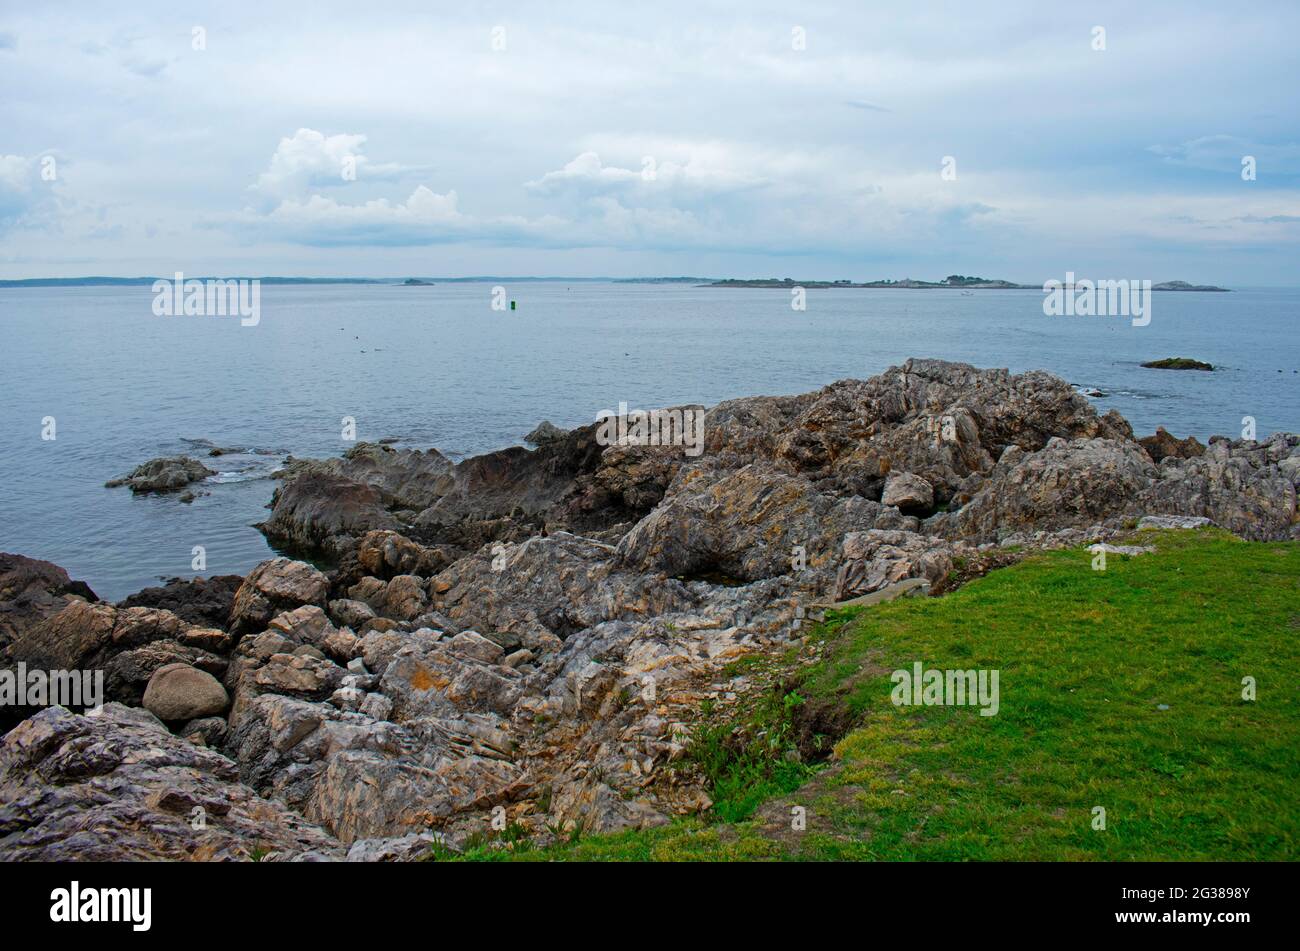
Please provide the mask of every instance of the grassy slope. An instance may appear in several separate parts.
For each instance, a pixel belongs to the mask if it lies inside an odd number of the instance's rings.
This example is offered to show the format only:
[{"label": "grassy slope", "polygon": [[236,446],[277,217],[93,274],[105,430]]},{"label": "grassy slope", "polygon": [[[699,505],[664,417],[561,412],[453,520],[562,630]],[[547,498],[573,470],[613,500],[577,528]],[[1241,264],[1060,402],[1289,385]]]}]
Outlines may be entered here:
[{"label": "grassy slope", "polygon": [[[1093,571],[1087,550],[1040,554],[976,581],[943,598],[902,600],[830,622],[818,634],[829,639],[824,660],[808,669],[796,688],[764,697],[744,715],[763,741],[728,750],[720,741],[732,724],[702,737],[697,754],[713,780],[719,821],[682,820],[660,829],[589,838],[544,849],[474,849],[466,858],[601,860],[799,858],[828,859],[1020,860],[1297,859],[1300,833],[1300,544],[1246,544],[1218,531],[1143,533],[1159,552],[1130,559],[1110,555],[1106,572]],[[981,718],[976,707],[894,707],[889,672],[918,660],[928,667],[1000,669],[1001,712]],[[836,745],[833,764],[817,774],[783,760],[793,708],[829,700],[851,707],[859,725]],[[807,809],[807,830],[791,832],[790,808]],[[1243,701],[1241,680],[1249,674],[1258,682],[1256,702]],[[1092,807],[1107,811],[1107,829],[1092,829]]]}]

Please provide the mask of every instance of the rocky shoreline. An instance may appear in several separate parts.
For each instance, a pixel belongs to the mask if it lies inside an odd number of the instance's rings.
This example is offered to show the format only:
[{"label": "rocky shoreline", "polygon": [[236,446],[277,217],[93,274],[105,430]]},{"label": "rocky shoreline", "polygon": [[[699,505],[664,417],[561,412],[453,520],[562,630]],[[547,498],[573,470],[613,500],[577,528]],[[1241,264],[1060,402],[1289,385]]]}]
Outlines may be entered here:
[{"label": "rocky shoreline", "polygon": [[108,705],[92,718],[53,707],[5,721],[0,751],[0,860],[94,858],[411,860],[511,822],[541,843],[576,827],[590,833],[656,825],[711,805],[685,754],[704,699],[723,706],[749,685],[721,673],[735,658],[801,643],[800,619],[816,605],[946,590],[1025,551],[1125,539],[1141,525],[1188,527],[1211,523],[1250,540],[1299,539],[1300,436],[1280,433],[1258,441],[1177,439],[1162,430],[1140,441],[1114,410],[1102,416],[1069,384],[1041,371],[1022,374],[914,359],[868,380],[844,380],[807,395],[735,399],[706,410],[701,456],[673,446],[601,445],[596,424],[569,431],[539,426],[535,449],[512,448],[454,463],[440,453],[361,443],[340,458],[287,461],[261,530],[277,548],[326,566],[279,557],[240,576],[174,582],[108,605],[54,564],[0,554],[0,667],[103,671]]}]

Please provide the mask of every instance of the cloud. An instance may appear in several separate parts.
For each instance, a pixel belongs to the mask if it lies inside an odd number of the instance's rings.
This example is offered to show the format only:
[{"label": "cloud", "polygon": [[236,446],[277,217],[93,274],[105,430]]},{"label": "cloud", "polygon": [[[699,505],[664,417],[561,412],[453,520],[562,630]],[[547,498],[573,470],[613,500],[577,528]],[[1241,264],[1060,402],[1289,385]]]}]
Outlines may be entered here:
[{"label": "cloud", "polygon": [[527,182],[525,187],[538,194],[554,195],[574,187],[599,190],[605,190],[630,186],[642,181],[648,181],[644,174],[653,174],[653,159],[642,171],[604,166],[597,152],[588,151],[580,154],[559,170],[548,172],[538,180]]},{"label": "cloud", "polygon": [[292,137],[282,138],[271,158],[269,166],[258,178],[252,189],[267,207],[280,200],[305,197],[312,189],[347,185],[352,181],[395,181],[407,175],[426,170],[424,166],[406,166],[393,163],[376,164],[363,153],[367,139],[365,135],[343,133],[330,136],[309,128],[299,128]]},{"label": "cloud", "polygon": [[1240,172],[1244,156],[1254,156],[1257,164],[1257,173],[1261,178],[1269,173],[1291,175],[1300,174],[1300,143],[1264,143],[1227,135],[1211,135],[1190,140],[1171,146],[1152,145],[1147,150],[1160,156],[1168,163],[1209,171]]},{"label": "cloud", "polygon": [[455,190],[440,194],[420,184],[404,202],[382,198],[349,204],[318,194],[304,200],[286,200],[264,215],[250,209],[224,224],[253,237],[312,246],[418,246],[462,242],[492,241],[504,244],[544,245],[548,231],[563,223],[545,218],[533,221],[511,216],[479,217],[464,214],[458,209],[459,199]]},{"label": "cloud", "polygon": [[53,156],[25,156],[0,153],[0,234],[16,226],[33,224],[45,215],[57,209],[58,199],[54,189],[57,179],[48,177],[57,171],[57,163]]},{"label": "cloud", "polygon": [[763,168],[771,154],[766,150],[717,141],[697,142],[634,137],[626,138],[605,136],[598,138],[622,156],[636,156],[636,168],[605,164],[596,150],[585,150],[562,167],[524,184],[527,191],[540,196],[591,196],[637,192],[640,200],[647,201],[675,194],[719,195],[757,188],[773,183],[772,173],[781,173],[778,167]]},{"label": "cloud", "polygon": [[848,100],[843,103],[847,106],[860,110],[881,113],[890,113],[893,111],[886,107],[871,103],[864,100]]}]

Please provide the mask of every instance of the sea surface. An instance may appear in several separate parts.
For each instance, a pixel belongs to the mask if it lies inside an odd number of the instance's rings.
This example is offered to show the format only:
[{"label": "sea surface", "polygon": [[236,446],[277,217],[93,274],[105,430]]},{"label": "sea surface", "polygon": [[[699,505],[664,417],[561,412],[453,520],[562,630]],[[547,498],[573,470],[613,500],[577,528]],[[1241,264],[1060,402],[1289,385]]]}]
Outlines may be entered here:
[{"label": "sea surface", "polygon": [[[1259,434],[1300,428],[1300,289],[1250,289],[1224,293],[1156,293],[1149,326],[1133,327],[1127,318],[1046,317],[1037,291],[809,289],[806,311],[794,311],[789,291],[664,285],[519,282],[505,287],[517,310],[493,311],[491,284],[262,286],[259,325],[244,327],[237,318],[155,317],[150,286],[0,289],[0,549],[51,560],[114,601],[164,578],[245,572],[272,553],[253,523],[264,519],[283,457],[339,454],[352,444],[341,440],[343,416],[355,418],[358,440],[398,439],[401,446],[435,447],[454,458],[516,444],[543,418],[565,428],[590,422],[604,409],[638,408],[810,391],[841,378],[867,377],[912,357],[936,357],[1019,371],[1041,368],[1106,395],[1093,400],[1101,412],[1114,406],[1144,435],[1162,424],[1177,436],[1240,435],[1243,415],[1255,417]],[[188,452],[221,474],[195,487],[203,493],[189,505],[174,496],[139,496],[103,484],[153,457]],[[1141,360],[1188,356],[1215,364],[1214,373],[1142,369]],[[206,549],[206,571],[192,571],[193,546]],[[43,418],[54,417],[56,439],[42,439]],[[209,458],[211,445],[248,450]]]}]

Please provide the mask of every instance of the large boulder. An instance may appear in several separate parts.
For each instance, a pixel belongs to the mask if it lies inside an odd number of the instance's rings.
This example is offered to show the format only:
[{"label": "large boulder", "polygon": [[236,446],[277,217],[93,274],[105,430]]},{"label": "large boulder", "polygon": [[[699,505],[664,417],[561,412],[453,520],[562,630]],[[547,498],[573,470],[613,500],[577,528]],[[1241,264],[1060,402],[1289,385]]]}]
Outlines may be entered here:
[{"label": "large boulder", "polygon": [[209,673],[180,662],[160,667],[150,678],[143,697],[143,706],[163,721],[185,721],[219,714],[227,707],[229,698],[222,684]]},{"label": "large boulder", "polygon": [[928,513],[934,507],[934,490],[930,483],[919,476],[906,472],[890,474],[885,484],[881,500],[882,505],[897,507],[902,513]]},{"label": "large boulder", "polygon": [[952,570],[954,547],[951,543],[916,533],[903,531],[871,530],[863,532],[853,532],[845,536],[842,561],[836,579],[833,600],[842,601],[876,591],[908,578],[921,578],[935,584]]},{"label": "large boulder", "polygon": [[236,593],[231,610],[231,627],[241,633],[263,629],[277,613],[309,604],[323,606],[329,589],[329,580],[323,573],[309,564],[281,557],[259,564],[248,576]]}]

